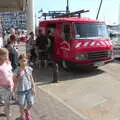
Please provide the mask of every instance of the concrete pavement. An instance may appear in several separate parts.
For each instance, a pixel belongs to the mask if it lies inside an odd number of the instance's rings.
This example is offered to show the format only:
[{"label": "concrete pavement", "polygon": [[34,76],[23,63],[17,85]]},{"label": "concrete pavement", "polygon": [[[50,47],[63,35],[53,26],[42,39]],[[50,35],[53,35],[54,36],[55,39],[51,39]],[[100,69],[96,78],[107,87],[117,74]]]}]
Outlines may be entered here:
[{"label": "concrete pavement", "polygon": [[74,111],[75,111],[82,116],[90,119],[91,120],[120,120],[120,97],[119,93],[120,89],[120,64],[119,62],[117,63],[112,63],[102,67],[99,69],[94,71],[86,72],[67,72],[60,71],[60,78],[61,82],[53,84],[49,84],[50,81],[52,81],[52,77],[50,77],[51,73],[51,69],[47,70],[48,71],[43,70],[39,71],[39,80],[38,84],[42,90],[46,91],[49,94],[57,98],[70,107]]},{"label": "concrete pavement", "polygon": [[[32,109],[33,120],[85,120],[87,119],[83,119],[77,114],[65,105],[61,103],[61,102],[50,95],[39,88],[37,86],[37,90],[36,88],[37,93],[35,103]],[[11,105],[12,120],[15,120],[18,116],[19,118],[19,110],[17,106],[15,105]],[[0,120],[7,120],[3,117],[0,117]]]}]

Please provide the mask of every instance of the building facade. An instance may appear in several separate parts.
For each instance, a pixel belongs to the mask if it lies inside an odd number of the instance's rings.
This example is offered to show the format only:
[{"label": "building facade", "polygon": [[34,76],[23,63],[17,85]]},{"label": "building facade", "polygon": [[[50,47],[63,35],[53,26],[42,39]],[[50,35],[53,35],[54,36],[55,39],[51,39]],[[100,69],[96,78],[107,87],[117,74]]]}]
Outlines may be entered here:
[{"label": "building facade", "polygon": [[27,25],[26,27],[26,16],[25,12],[2,12],[1,14],[0,12],[0,17],[2,20],[2,25],[4,30],[7,30],[11,28],[12,27],[18,29],[26,29]]}]

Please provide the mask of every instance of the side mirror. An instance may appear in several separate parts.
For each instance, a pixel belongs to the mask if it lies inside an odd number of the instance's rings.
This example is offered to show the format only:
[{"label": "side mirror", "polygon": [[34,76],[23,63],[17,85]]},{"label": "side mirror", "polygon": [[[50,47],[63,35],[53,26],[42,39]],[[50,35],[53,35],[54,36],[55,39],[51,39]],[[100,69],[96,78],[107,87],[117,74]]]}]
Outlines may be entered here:
[{"label": "side mirror", "polygon": [[80,35],[78,33],[76,36],[75,34],[75,39],[80,39]]}]

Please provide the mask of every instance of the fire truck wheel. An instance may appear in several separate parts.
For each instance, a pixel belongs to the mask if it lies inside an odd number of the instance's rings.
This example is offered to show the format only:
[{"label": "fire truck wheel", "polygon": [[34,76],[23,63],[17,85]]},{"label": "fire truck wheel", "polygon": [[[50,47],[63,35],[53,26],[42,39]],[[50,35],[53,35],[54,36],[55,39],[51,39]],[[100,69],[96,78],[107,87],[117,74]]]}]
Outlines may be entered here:
[{"label": "fire truck wheel", "polygon": [[62,68],[65,70],[69,70],[70,66],[69,67],[69,62],[64,60],[62,60]]}]

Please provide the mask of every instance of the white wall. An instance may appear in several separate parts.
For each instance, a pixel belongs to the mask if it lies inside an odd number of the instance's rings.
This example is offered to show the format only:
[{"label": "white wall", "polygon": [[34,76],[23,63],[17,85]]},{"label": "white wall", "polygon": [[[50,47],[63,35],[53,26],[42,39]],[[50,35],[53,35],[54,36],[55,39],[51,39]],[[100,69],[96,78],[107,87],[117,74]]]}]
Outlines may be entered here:
[{"label": "white wall", "polygon": [[27,0],[26,14],[27,16],[27,27],[28,33],[32,32],[32,30],[35,34],[35,13],[34,4],[34,0]]}]

